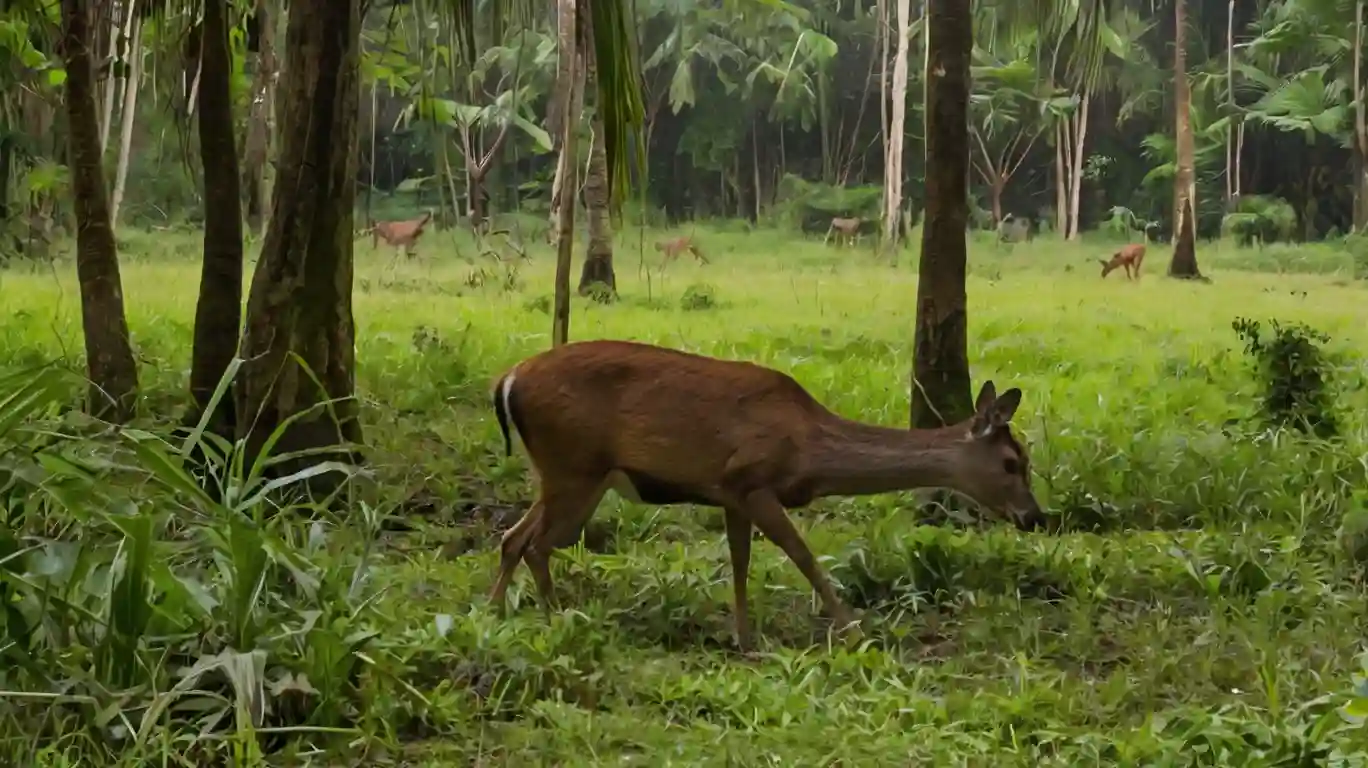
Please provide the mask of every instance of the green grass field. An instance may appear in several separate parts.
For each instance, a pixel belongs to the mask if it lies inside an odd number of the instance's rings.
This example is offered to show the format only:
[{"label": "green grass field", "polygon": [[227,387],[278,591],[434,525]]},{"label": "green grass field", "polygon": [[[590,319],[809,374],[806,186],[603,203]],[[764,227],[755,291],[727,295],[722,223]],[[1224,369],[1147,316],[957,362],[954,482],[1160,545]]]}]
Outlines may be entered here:
[{"label": "green grass field", "polygon": [[[347,601],[338,635],[372,630],[361,673],[334,689],[312,665],[313,698],[344,697],[345,753],[356,764],[471,765],[1368,765],[1368,732],[1340,715],[1354,693],[1368,612],[1362,520],[1368,515],[1368,391],[1364,390],[1368,292],[1345,256],[1325,246],[1247,250],[1205,243],[1198,254],[1211,285],[1165,280],[1169,248],[1152,245],[1141,282],[1097,277],[1107,243],[970,244],[969,349],[974,378],[1025,390],[1016,425],[1030,443],[1038,498],[1061,519],[1058,534],[925,520],[914,495],[829,500],[793,514],[806,538],[864,620],[867,643],[850,649],[833,639],[805,580],[773,545],[756,544],[751,575],[752,614],[763,654],[745,659],[731,650],[730,569],[719,510],[633,506],[608,496],[580,544],[553,562],[564,610],[545,620],[524,567],[510,593],[511,617],[500,621],[484,602],[497,560],[497,530],[512,522],[533,496],[524,458],[505,459],[487,396],[492,378],[517,360],[549,346],[552,252],[538,245],[512,282],[492,259],[468,261],[470,242],[434,232],[416,261],[391,265],[389,253],[359,244],[356,295],[358,381],[374,475],[352,517],[328,523],[326,544],[281,530],[320,572],[367,575]],[[627,338],[762,363],[790,373],[839,414],[887,425],[907,424],[916,272],[913,250],[892,267],[867,248],[839,249],[774,233],[698,229],[710,266],[678,261],[663,276],[639,270],[638,233],[621,235],[616,256],[621,302],[607,306],[575,299],[571,338]],[[198,272],[198,236],[132,234],[123,245],[123,278],[150,428],[170,422],[184,404]],[[1341,438],[1325,443],[1256,428],[1262,385],[1230,324],[1238,317],[1304,322],[1327,333]],[[0,272],[0,357],[15,367],[58,358],[80,365],[79,309],[72,266]],[[260,602],[268,680],[323,653],[289,644],[290,611],[335,598],[293,585]],[[38,754],[28,702],[0,697],[0,730],[12,754]],[[90,752],[77,704],[39,764]],[[269,683],[267,723],[315,721],[287,717],[289,691]],[[143,756],[196,754],[170,737],[124,752]],[[146,506],[175,510],[169,492],[141,485],[130,495]],[[203,630],[203,654],[231,645],[218,630]],[[184,562],[207,585],[223,579],[211,564]],[[43,536],[60,540],[78,525],[47,523]],[[411,530],[375,523],[374,512],[399,517]],[[710,296],[711,304],[684,309],[684,294]]]}]

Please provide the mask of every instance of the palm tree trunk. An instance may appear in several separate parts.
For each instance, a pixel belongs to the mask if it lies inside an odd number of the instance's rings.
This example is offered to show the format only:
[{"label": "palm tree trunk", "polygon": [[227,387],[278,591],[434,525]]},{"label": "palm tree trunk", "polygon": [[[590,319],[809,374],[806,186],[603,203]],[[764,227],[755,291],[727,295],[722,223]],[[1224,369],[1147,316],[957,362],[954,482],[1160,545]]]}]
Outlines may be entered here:
[{"label": "palm tree trunk", "polygon": [[937,427],[966,418],[973,413],[967,353],[966,234],[968,207],[969,136],[968,128],[969,72],[973,20],[970,4],[959,0],[931,0],[928,4],[929,51],[927,72],[926,127],[927,145],[926,204],[918,282],[911,414],[913,427]]},{"label": "palm tree trunk", "polygon": [[273,85],[276,74],[276,59],[274,47],[275,12],[270,0],[256,0],[256,9],[258,50],[253,77],[245,147],[246,222],[253,235],[259,235],[264,225],[268,201],[267,194],[266,173],[271,141],[271,104],[273,100]]},{"label": "palm tree trunk", "polygon": [[117,228],[125,190],[131,154],[131,146],[141,75],[141,42],[142,24],[133,12],[135,6],[130,1],[129,8],[131,17],[128,25],[132,30],[125,53],[124,87],[121,114],[120,150],[112,196],[110,214],[111,226]]},{"label": "palm tree trunk", "polygon": [[68,118],[69,160],[78,231],[76,260],[81,299],[83,328],[90,386],[87,408],[92,415],[114,422],[125,422],[134,413],[138,386],[137,371],[126,321],[119,266],[103,172],[102,154],[95,100],[95,82],[91,57],[90,5],[84,0],[61,0],[63,30],[62,49],[66,66],[66,106]]},{"label": "palm tree trunk", "polygon": [[[609,196],[604,133],[602,122],[597,113],[593,120],[594,137],[591,148],[583,194],[584,205],[586,210],[588,239],[586,257],[583,263],[578,292],[581,296],[592,295],[604,299],[616,294],[616,286],[613,259],[613,234],[609,211]],[[602,286],[596,293],[594,288],[596,284]]]},{"label": "palm tree trunk", "polygon": [[[231,89],[232,61],[229,49],[228,0],[205,0],[202,30],[203,47],[198,126],[205,198],[205,224],[201,276],[196,308],[190,379],[191,393],[195,403],[194,422],[198,421],[210,404],[215,389],[237,353],[241,322],[243,247],[239,170],[233,125]],[[213,433],[232,440],[236,433],[234,402],[232,395],[221,399],[207,426]]]},{"label": "palm tree trunk", "polygon": [[898,221],[902,200],[903,155],[905,126],[906,93],[908,86],[908,73],[910,10],[910,0],[896,0],[896,16],[898,39],[895,51],[891,100],[891,109],[889,130],[885,138],[888,144],[885,177],[884,241],[890,245],[897,244]]},{"label": "palm tree trunk", "polygon": [[573,253],[575,193],[578,187],[574,127],[580,115],[573,110],[580,74],[576,40],[577,0],[557,0],[558,69],[556,87],[561,95],[553,102],[562,112],[550,120],[559,130],[559,155],[557,175],[561,180],[560,195],[553,197],[552,208],[557,211],[557,259],[554,288],[552,342],[555,347],[568,342],[570,315],[570,275]]},{"label": "palm tree trunk", "polygon": [[[360,0],[292,0],[283,48],[285,52],[280,98],[280,149],[270,217],[249,295],[240,355],[245,359],[238,385],[238,436],[245,439],[250,462],[268,436],[295,414],[310,413],[288,425],[275,449],[284,453],[362,441],[354,396],[353,227],[358,152]],[[285,475],[324,458],[316,453],[306,458],[272,467]],[[351,451],[340,451],[355,462],[361,458]]]},{"label": "palm tree trunk", "polygon": [[1175,0],[1176,29],[1174,63],[1174,90],[1176,121],[1176,148],[1177,152],[1174,195],[1175,203],[1175,239],[1174,250],[1168,273],[1171,277],[1194,279],[1201,277],[1195,254],[1195,144],[1190,121],[1191,102],[1186,70],[1186,0]]}]

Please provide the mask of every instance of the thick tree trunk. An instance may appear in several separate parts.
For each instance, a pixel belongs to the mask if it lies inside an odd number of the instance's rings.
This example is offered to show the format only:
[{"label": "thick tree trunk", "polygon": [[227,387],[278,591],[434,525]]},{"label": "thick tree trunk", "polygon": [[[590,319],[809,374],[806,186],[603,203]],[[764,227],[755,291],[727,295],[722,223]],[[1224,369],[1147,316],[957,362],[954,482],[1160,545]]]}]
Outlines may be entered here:
[{"label": "thick tree trunk", "polygon": [[581,296],[593,294],[592,286],[600,284],[606,287],[609,295],[617,294],[613,259],[613,233],[609,213],[609,195],[604,132],[601,119],[595,115],[593,122],[594,138],[589,159],[583,197],[587,220],[587,250],[577,291]]},{"label": "thick tree trunk", "polygon": [[[201,276],[195,319],[190,386],[195,405],[194,421],[198,421],[210,404],[213,393],[237,352],[241,323],[243,243],[239,173],[234,133],[230,81],[232,70],[228,28],[228,0],[205,0],[203,28],[203,70],[199,98],[198,128],[203,174],[205,205],[205,226]],[[235,404],[231,394],[220,401],[208,424],[210,431],[231,440],[236,435]]]},{"label": "thick tree trunk", "polygon": [[554,347],[568,342],[570,315],[570,273],[572,264],[575,197],[577,187],[576,147],[574,127],[579,118],[575,95],[581,88],[581,72],[576,43],[577,0],[557,0],[558,67],[556,87],[561,95],[553,103],[562,113],[550,116],[559,133],[559,163],[556,175],[562,180],[559,195],[553,197],[552,208],[556,211],[557,257],[554,287],[552,341]]},{"label": "thick tree trunk", "polygon": [[[247,439],[248,455],[255,454],[267,436],[293,415],[309,412],[289,426],[275,450],[279,453],[361,442],[361,431],[354,399],[353,212],[356,192],[359,97],[360,0],[292,0],[284,47],[286,54],[281,85],[281,143],[270,217],[249,296],[240,355],[246,360],[238,384],[238,435]],[[298,470],[297,465],[278,467],[282,473]],[[336,401],[325,407],[314,407],[329,399]]]},{"label": "thick tree trunk", "polygon": [[906,94],[908,86],[908,75],[910,8],[910,0],[896,0],[896,28],[898,36],[894,58],[892,90],[883,97],[891,99],[889,130],[885,137],[887,144],[886,156],[884,202],[884,242],[890,245],[897,244],[903,191],[902,184],[905,131]]},{"label": "thick tree trunk", "polygon": [[138,380],[125,313],[117,254],[104,178],[91,55],[90,5],[84,0],[62,0],[62,50],[67,70],[66,103],[68,117],[69,161],[77,224],[77,263],[88,374],[91,384],[87,406],[92,415],[119,423],[131,418],[136,404]]},{"label": "thick tree trunk", "polygon": [[245,148],[246,223],[253,235],[259,235],[264,225],[268,204],[266,174],[272,133],[271,120],[274,85],[277,67],[274,46],[275,15],[270,0],[257,0],[255,7],[258,35],[258,50],[252,84]]},{"label": "thick tree trunk", "polygon": [[[132,15],[128,25],[131,31],[130,41],[125,51],[124,87],[121,114],[120,150],[112,196],[110,213],[111,225],[117,229],[131,158],[131,146],[141,74],[141,43],[142,25],[136,15]],[[130,1],[129,12],[135,8]]]},{"label": "thick tree trunk", "polygon": [[1175,233],[1174,250],[1168,273],[1171,277],[1194,279],[1201,278],[1195,254],[1195,144],[1190,121],[1191,100],[1186,71],[1186,0],[1175,0],[1176,29],[1174,63],[1174,87],[1176,122],[1176,148],[1177,152],[1174,195],[1175,203]]},{"label": "thick tree trunk", "polygon": [[927,151],[928,157],[925,213],[917,295],[912,402],[912,424],[916,427],[937,427],[969,417],[973,413],[967,353],[966,240],[968,205],[969,135],[968,131],[969,71],[973,19],[970,4],[954,0],[930,0],[928,18],[930,34],[926,114]]}]

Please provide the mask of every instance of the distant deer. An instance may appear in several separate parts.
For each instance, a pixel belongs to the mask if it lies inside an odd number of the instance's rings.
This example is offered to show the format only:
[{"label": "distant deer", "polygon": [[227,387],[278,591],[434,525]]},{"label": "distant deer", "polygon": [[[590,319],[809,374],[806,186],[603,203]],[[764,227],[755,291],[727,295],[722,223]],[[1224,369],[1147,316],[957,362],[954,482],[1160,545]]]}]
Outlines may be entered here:
[{"label": "distant deer", "polygon": [[387,244],[397,248],[402,247],[406,256],[412,257],[418,240],[424,232],[424,228],[434,215],[431,211],[426,211],[424,215],[416,219],[397,221],[384,221],[374,222],[371,229],[373,247],[378,248],[379,239],[384,239]]},{"label": "distant deer", "polygon": [[1033,236],[1030,218],[1019,218],[1008,212],[997,225],[997,236],[999,242],[1017,243],[1031,240]]},{"label": "distant deer", "polygon": [[1116,252],[1110,260],[1098,259],[1102,266],[1101,278],[1106,278],[1110,272],[1120,267],[1124,268],[1128,279],[1132,279],[1132,269],[1134,273],[1134,279],[1139,279],[1141,266],[1146,252],[1146,247],[1142,244],[1128,244]]},{"label": "distant deer", "polygon": [[861,218],[843,218],[837,217],[832,219],[824,241],[824,245],[829,242],[833,233],[837,234],[838,245],[844,239],[847,244],[858,241],[860,234]]},{"label": "distant deer", "polygon": [[786,511],[823,497],[876,494],[923,487],[944,487],[974,498],[995,518],[1007,518],[1023,529],[1037,528],[1045,519],[1030,486],[1029,457],[1008,426],[1023,396],[1015,387],[998,396],[991,381],[978,392],[975,416],[952,426],[924,431],[876,426],[846,419],[825,408],[789,375],[758,365],[712,358],[635,342],[600,340],[565,344],[522,361],[495,381],[492,404],[510,456],[512,451],[510,421],[532,463],[540,485],[538,501],[502,538],[500,563],[490,599],[502,612],[507,588],[520,561],[528,564],[545,610],[556,605],[548,561],[553,549],[573,545],[609,487],[630,501],[655,505],[695,504],[723,508],[734,582],[734,620],[738,647],[751,649],[747,594],[752,526],[780,547],[806,577],[839,627],[849,626],[856,617],[839,598]]},{"label": "distant deer", "polygon": [[702,264],[710,264],[708,260],[694,242],[691,236],[683,236],[667,240],[654,243],[654,249],[663,254],[662,260],[659,268],[662,272],[668,264],[678,258],[680,254],[686,251],[690,253]]}]

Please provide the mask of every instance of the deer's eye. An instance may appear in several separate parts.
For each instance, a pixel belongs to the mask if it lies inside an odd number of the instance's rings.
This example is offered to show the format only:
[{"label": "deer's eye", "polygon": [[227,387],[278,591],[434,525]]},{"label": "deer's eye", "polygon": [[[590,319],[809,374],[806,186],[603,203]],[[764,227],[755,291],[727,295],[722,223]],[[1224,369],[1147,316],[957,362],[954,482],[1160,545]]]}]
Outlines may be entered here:
[{"label": "deer's eye", "polygon": [[1019,474],[1020,468],[1020,464],[1018,460],[1014,458],[1008,458],[1004,460],[1003,468],[1006,473],[1012,475]]}]

